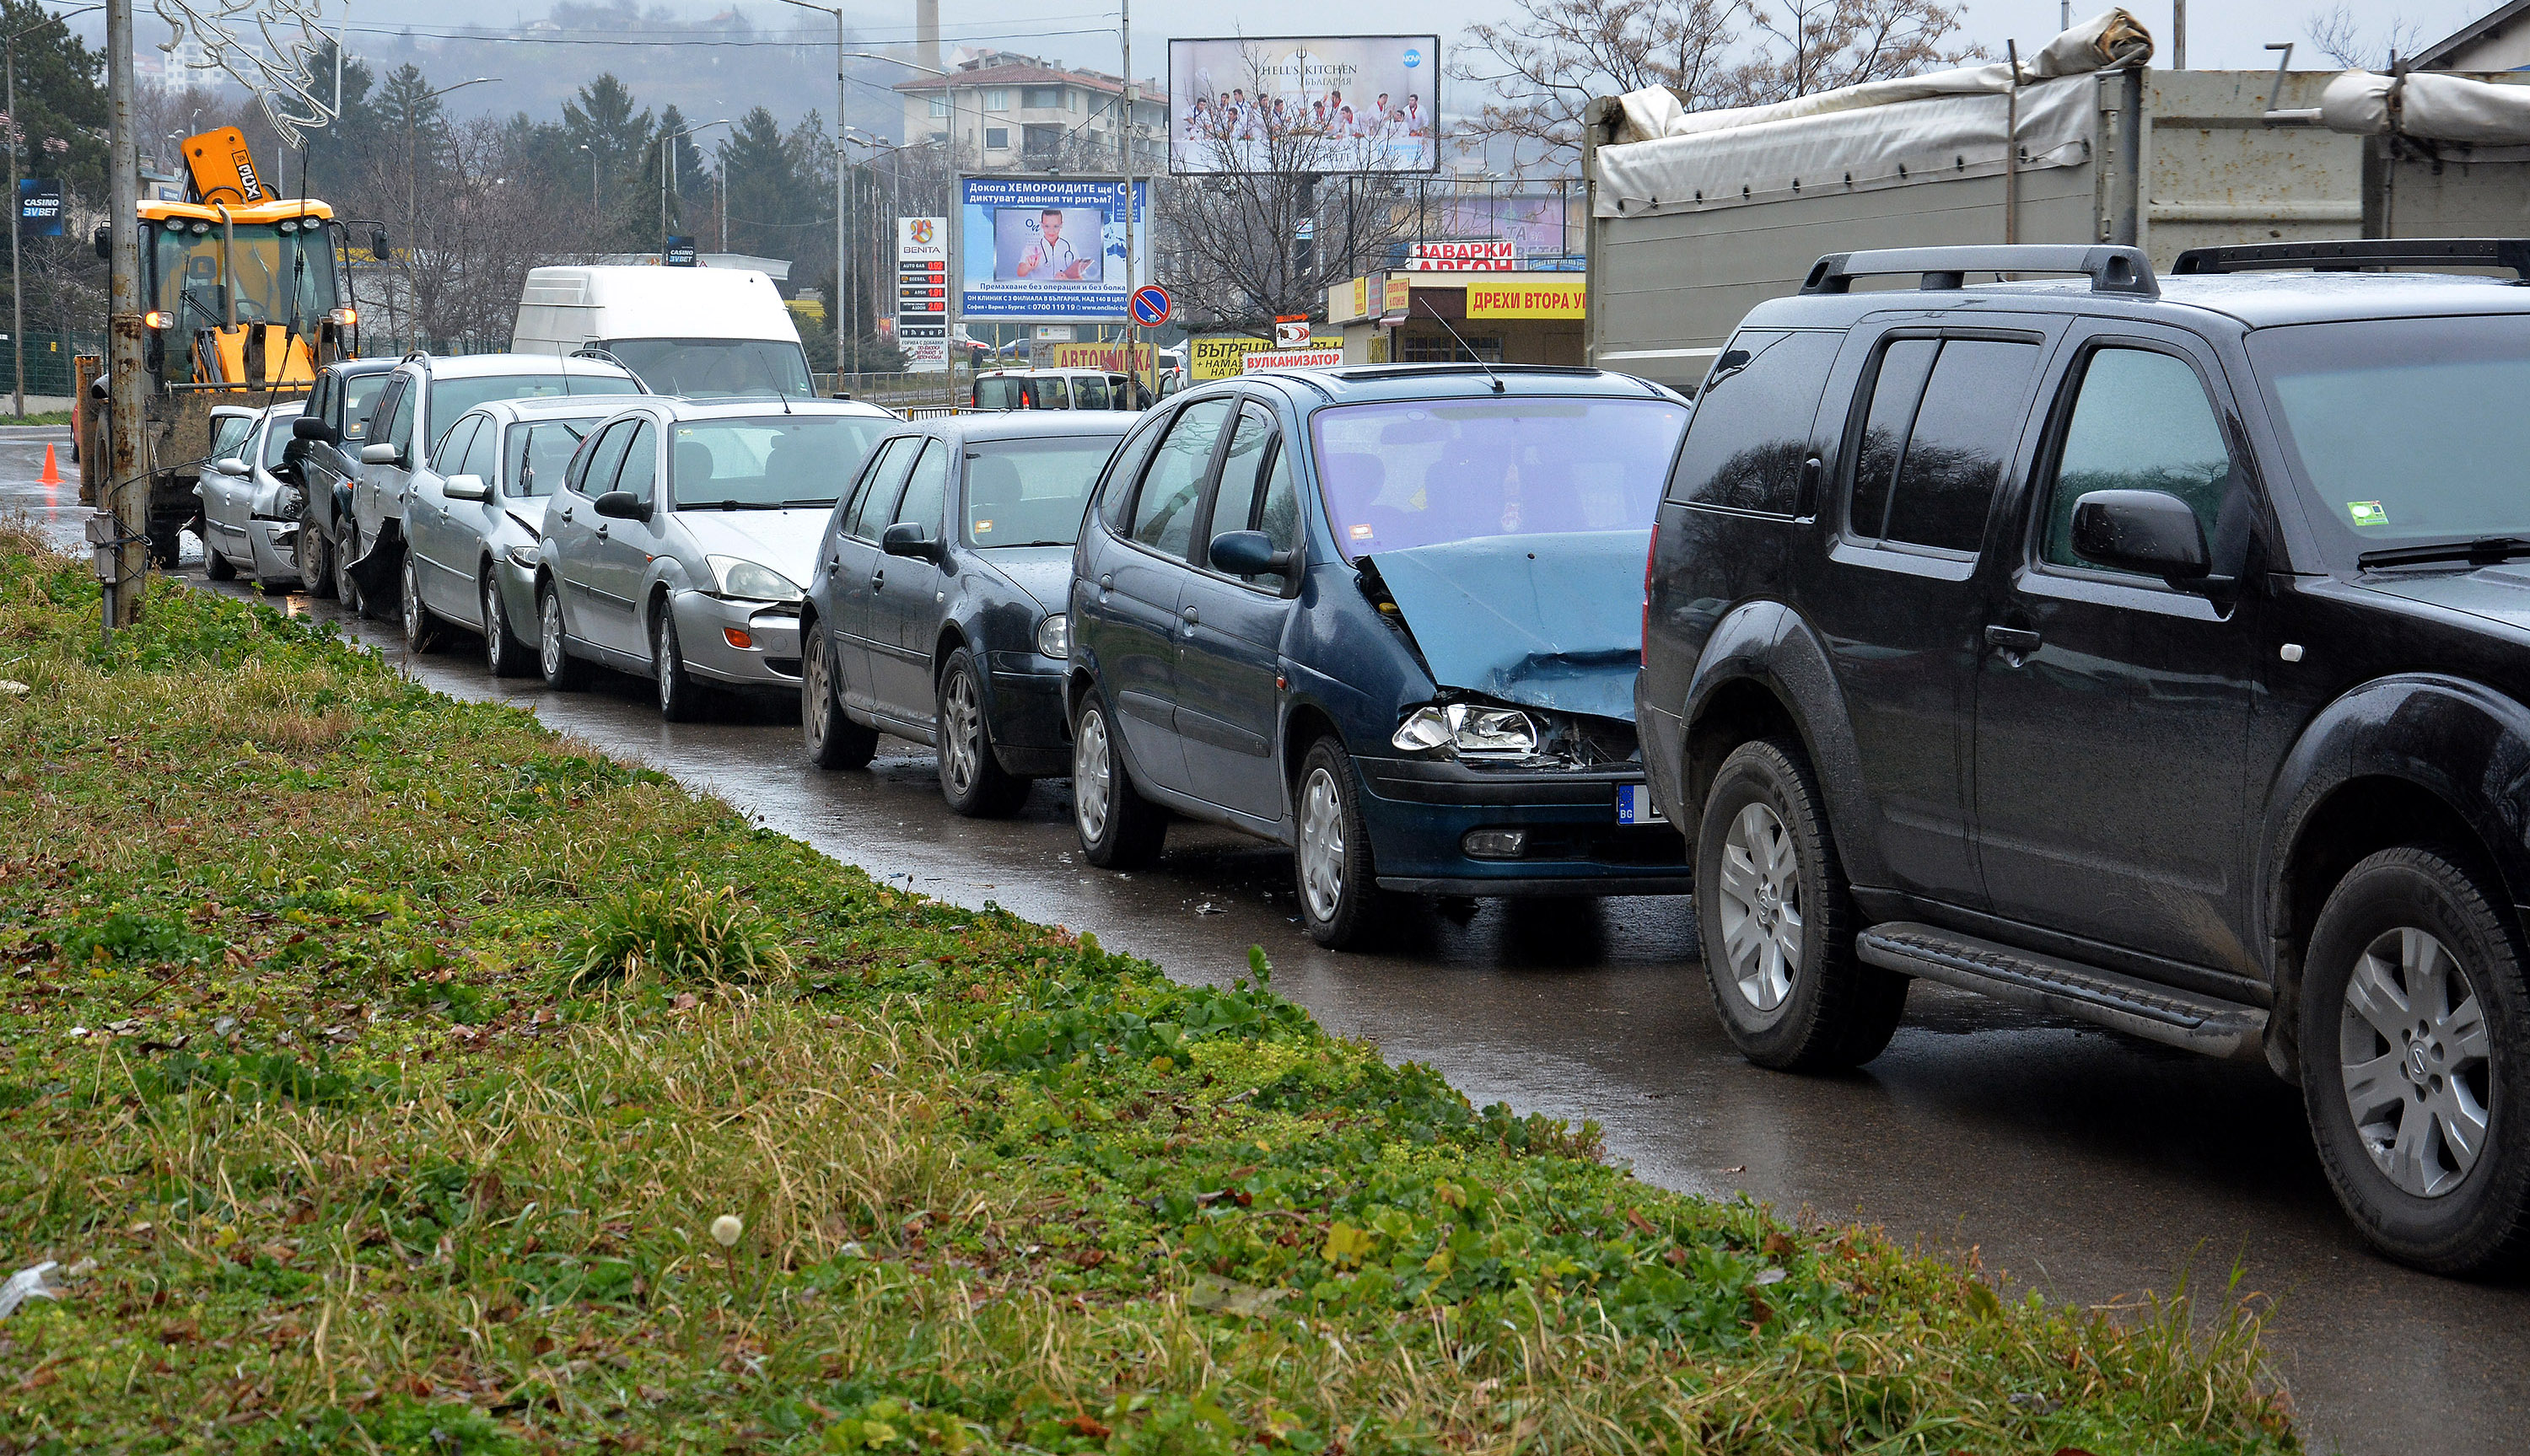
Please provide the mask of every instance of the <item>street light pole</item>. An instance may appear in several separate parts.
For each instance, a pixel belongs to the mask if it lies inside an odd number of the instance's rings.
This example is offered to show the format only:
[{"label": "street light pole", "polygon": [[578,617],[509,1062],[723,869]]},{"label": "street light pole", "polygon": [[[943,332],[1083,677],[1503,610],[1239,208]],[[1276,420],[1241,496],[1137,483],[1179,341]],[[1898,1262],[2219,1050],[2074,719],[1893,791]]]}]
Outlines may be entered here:
[{"label": "street light pole", "polygon": [[[407,234],[409,254],[419,235],[417,199],[417,144],[416,114],[421,104],[467,86],[497,81],[497,78],[474,78],[427,92],[407,104],[408,157],[408,219]],[[413,343],[418,341],[417,319]]]},{"label": "street light pole", "polygon": [[661,263],[666,264],[668,250],[669,199],[677,176],[674,141],[714,127],[732,124],[730,119],[721,119],[667,134],[662,137],[661,244]]},{"label": "street light pole", "polygon": [[[944,86],[949,122],[949,168],[951,194],[948,202],[950,269],[946,294],[945,317],[950,354],[950,380],[954,396],[957,358],[961,351],[959,341],[959,292],[958,273],[962,213],[956,191],[958,141],[956,135],[956,87],[954,82]],[[848,57],[888,63],[950,80],[952,72],[884,54],[868,52],[846,52]],[[806,0],[786,0],[786,3],[804,4]],[[979,132],[983,122],[979,101]]]},{"label": "street light pole", "polygon": [[[834,295],[828,301],[830,320],[837,331],[836,371],[839,376],[845,373],[847,296],[849,269],[849,221],[848,88],[845,11],[839,6],[819,5],[807,0],[784,0],[793,5],[833,15],[836,27],[838,103],[835,135],[837,230],[836,241],[837,281]],[[857,343],[857,330],[851,336]]]},{"label": "street light pole", "polygon": [[592,237],[600,224],[602,215],[599,193],[599,157],[588,144],[580,143],[578,149],[588,154],[591,166],[592,207]]},{"label": "street light pole", "polygon": [[22,420],[26,414],[25,399],[23,279],[21,260],[23,214],[19,193],[18,154],[21,121],[15,99],[14,77],[15,46],[19,38],[48,25],[104,7],[89,5],[56,15],[50,15],[12,33],[6,38],[6,100],[8,123],[9,177],[8,191],[12,213],[11,255],[13,321],[11,334],[14,367],[14,414]]}]

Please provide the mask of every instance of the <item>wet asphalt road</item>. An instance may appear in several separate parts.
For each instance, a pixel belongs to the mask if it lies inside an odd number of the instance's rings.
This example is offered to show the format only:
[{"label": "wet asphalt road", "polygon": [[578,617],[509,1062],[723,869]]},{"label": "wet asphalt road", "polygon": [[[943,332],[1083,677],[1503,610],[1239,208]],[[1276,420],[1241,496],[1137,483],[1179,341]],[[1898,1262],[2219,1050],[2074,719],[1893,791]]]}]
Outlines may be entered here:
[{"label": "wet asphalt road", "polygon": [[[1335,955],[1313,945],[1294,923],[1288,855],[1225,833],[1177,826],[1161,865],[1133,876],[1098,872],[1079,861],[1063,784],[1041,784],[1011,822],[960,821],[940,804],[929,751],[889,739],[870,771],[825,775],[804,764],[790,705],[731,703],[702,725],[661,723],[645,682],[601,673],[592,691],[565,695],[484,674],[467,633],[409,668],[424,682],[458,696],[518,702],[559,728],[719,794],[773,828],[929,894],[1086,930],[1189,981],[1228,982],[1259,944],[1276,965],[1275,984],[1335,1030],[1440,1068],[1476,1101],[1603,1124],[1610,1149],[1649,1181],[1698,1194],[1754,1196],[1786,1212],[1881,1224],[1904,1239],[1981,1259],[2053,1299],[2094,1306],[2245,1270],[2242,1286],[2272,1301],[2270,1346],[2313,1450],[2408,1455],[2530,1450],[2530,1287],[2460,1284],[2405,1271],[2371,1255],[2341,1218],[2312,1154],[2297,1096],[2257,1065],[2217,1063],[1919,982],[1903,1029],[1871,1066],[1845,1077],[1792,1078],[1748,1066],[1720,1032],[1694,953],[1694,914],[1685,899],[1480,903],[1470,914],[1407,904],[1377,953]],[[67,545],[79,540],[77,489],[33,486],[42,447],[0,439],[0,519],[25,512]],[[288,596],[274,605],[350,623],[334,603]],[[364,633],[401,661],[401,642],[375,622]]]}]

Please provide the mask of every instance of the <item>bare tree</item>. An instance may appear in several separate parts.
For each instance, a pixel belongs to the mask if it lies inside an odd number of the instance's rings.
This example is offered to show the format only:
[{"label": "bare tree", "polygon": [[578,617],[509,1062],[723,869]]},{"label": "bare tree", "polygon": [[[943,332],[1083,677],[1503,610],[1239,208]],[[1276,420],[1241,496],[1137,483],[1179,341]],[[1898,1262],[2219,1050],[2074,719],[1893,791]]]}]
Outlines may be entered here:
[{"label": "bare tree", "polygon": [[1453,77],[1490,87],[1493,98],[1463,129],[1472,139],[1510,138],[1568,165],[1578,158],[1580,117],[1590,99],[1657,85],[1675,89],[1690,110],[1766,103],[1956,63],[1969,53],[1944,45],[1957,29],[1964,9],[1933,0],[1519,0],[1519,15],[1512,22],[1472,26],[1451,66]]},{"label": "bare tree", "polygon": [[1189,148],[1212,172],[1159,181],[1155,210],[1159,247],[1169,255],[1191,327],[1238,327],[1262,334],[1278,315],[1322,315],[1326,289],[1358,273],[1363,259],[1382,255],[1410,223],[1410,209],[1396,205],[1393,187],[1374,176],[1391,166],[1391,146],[1408,135],[1402,115],[1374,122],[1340,103],[1330,117],[1327,103],[1342,96],[1293,94],[1269,81],[1262,54],[1250,51],[1245,81],[1211,96],[1188,98]]},{"label": "bare tree", "polygon": [[2348,6],[2341,3],[2327,11],[2313,13],[2306,27],[2313,47],[2341,67],[2388,72],[2397,57],[2412,55],[2423,40],[2420,26],[2405,17],[2392,15],[2379,34],[2371,33],[2356,18]]}]

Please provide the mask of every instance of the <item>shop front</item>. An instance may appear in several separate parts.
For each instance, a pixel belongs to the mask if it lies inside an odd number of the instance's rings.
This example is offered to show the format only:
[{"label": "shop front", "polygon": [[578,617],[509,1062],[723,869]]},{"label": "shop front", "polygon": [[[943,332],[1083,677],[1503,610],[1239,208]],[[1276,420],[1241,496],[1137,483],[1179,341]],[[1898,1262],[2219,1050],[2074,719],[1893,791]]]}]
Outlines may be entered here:
[{"label": "shop front", "polygon": [[1369,275],[1329,288],[1327,328],[1341,331],[1348,364],[1477,361],[1488,363],[1582,365],[1587,286],[1579,275],[1557,272],[1460,272],[1417,270]]}]

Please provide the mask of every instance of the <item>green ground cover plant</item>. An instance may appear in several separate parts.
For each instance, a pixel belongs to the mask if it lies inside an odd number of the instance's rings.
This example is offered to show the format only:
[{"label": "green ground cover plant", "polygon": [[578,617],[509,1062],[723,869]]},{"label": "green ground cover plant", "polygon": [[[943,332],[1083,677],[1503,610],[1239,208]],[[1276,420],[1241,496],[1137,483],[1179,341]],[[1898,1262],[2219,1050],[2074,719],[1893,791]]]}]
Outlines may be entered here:
[{"label": "green ground cover plant", "polygon": [[51,1259],[60,1290],[0,1321],[0,1452],[1054,1451],[2283,1452],[2298,1449],[2245,1298],[2169,1296],[2110,1314],[1999,1296],[1996,1280],[1875,1234],[1651,1189],[1605,1160],[1594,1129],[1469,1104],[1436,1074],[1330,1035],[1274,991],[1261,953],[1230,989],[1188,986],[1066,931],[901,893],[651,773],[618,764],[512,710],[438,697],[310,623],[236,600],[161,589],[143,625],[101,647],[84,568],[0,536],[0,1274]]}]

